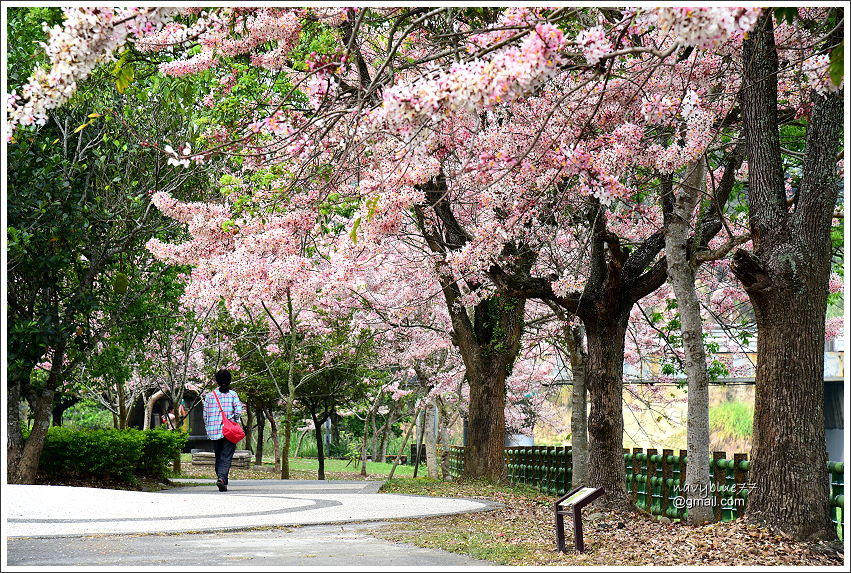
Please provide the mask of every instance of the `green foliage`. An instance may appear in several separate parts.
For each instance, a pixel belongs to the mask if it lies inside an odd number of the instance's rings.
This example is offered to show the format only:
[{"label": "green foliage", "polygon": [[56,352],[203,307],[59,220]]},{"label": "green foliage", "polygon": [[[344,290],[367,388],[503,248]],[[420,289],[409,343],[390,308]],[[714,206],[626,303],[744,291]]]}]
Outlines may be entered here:
[{"label": "green foliage", "polygon": [[60,427],[49,428],[40,460],[40,470],[53,475],[58,474],[89,475],[101,477],[114,477],[130,482],[142,453],[144,444],[142,432],[138,430],[76,430]]},{"label": "green foliage", "polygon": [[736,440],[750,438],[753,432],[753,420],[754,410],[753,405],[738,401],[722,403],[711,408],[709,412],[711,432],[719,439],[731,439]]},{"label": "green foliage", "polygon": [[167,464],[178,455],[186,442],[187,437],[184,433],[158,429],[141,431],[136,429],[120,430],[111,429],[87,430],[77,430],[61,427],[54,427],[49,429],[41,455],[39,467],[40,471],[52,475],[79,475],[105,478],[112,477],[131,482],[136,474],[162,477],[167,469]]},{"label": "green foliage", "polygon": [[32,72],[35,68],[47,63],[47,58],[38,42],[46,41],[47,35],[41,27],[43,22],[51,26],[61,23],[63,19],[62,10],[58,7],[9,7],[7,11],[6,34],[9,39],[7,55],[7,68],[8,90],[20,90]]},{"label": "green foliage", "polygon": [[137,467],[142,474],[160,478],[165,476],[171,462],[182,451],[188,440],[188,435],[181,431],[174,431],[160,427],[155,429],[144,431],[145,438],[143,451]]},{"label": "green foliage", "polygon": [[785,20],[788,24],[792,24],[793,20],[798,16],[798,8],[792,7],[775,7],[774,10],[774,14],[777,21],[779,24]]},{"label": "green foliage", "polygon": [[89,400],[84,400],[68,408],[63,415],[63,424],[70,429],[109,429],[113,427],[113,421],[112,414],[96,402]]},{"label": "green foliage", "polygon": [[361,442],[357,439],[350,432],[340,431],[338,440],[332,442],[326,453],[327,457],[341,459],[351,459],[352,453],[355,452],[355,458],[360,460],[360,450]]},{"label": "green foliage", "polygon": [[831,51],[830,57],[829,72],[832,83],[837,86],[841,85],[844,75],[844,40]]},{"label": "green foliage", "polygon": [[[317,449],[315,433],[312,431],[307,432],[302,440],[301,447],[298,453],[300,458],[317,458]],[[298,439],[299,438],[295,437],[291,441],[291,447],[290,456],[295,457]]]}]

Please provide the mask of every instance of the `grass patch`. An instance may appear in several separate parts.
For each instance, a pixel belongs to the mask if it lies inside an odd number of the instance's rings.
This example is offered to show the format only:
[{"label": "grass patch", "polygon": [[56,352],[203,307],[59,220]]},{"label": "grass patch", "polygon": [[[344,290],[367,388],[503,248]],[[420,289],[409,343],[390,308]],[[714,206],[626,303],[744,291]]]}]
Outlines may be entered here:
[{"label": "grass patch", "polygon": [[548,498],[543,497],[539,491],[531,486],[521,485],[510,485],[478,480],[469,480],[443,481],[425,477],[409,478],[395,478],[388,480],[381,488],[380,493],[394,493],[420,495],[426,495],[438,497],[464,497],[490,499],[498,500],[498,498],[506,496],[521,496],[534,503],[549,503]]},{"label": "grass patch", "polygon": [[721,439],[727,439],[738,440],[752,437],[754,409],[753,405],[738,401],[732,402],[725,402],[711,408],[709,412],[710,426],[713,433]]}]

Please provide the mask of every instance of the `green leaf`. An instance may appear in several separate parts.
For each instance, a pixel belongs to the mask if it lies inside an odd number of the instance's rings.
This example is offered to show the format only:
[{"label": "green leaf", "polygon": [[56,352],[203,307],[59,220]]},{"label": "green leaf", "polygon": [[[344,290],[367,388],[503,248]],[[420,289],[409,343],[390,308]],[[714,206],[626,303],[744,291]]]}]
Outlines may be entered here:
[{"label": "green leaf", "polygon": [[793,21],[798,15],[798,9],[794,7],[776,7],[774,10],[774,14],[777,21],[781,24],[784,20],[791,25]]},{"label": "green leaf", "polygon": [[356,244],[357,240],[357,230],[361,222],[361,218],[359,217],[354,221],[353,226],[349,234],[349,235],[353,242],[354,243]]},{"label": "green leaf", "polygon": [[77,133],[89,125],[93,123],[94,120],[91,120],[81,125],[75,129],[72,133]]},{"label": "green leaf", "polygon": [[844,40],[832,50],[830,55],[829,72],[832,83],[837,86],[841,85],[844,75]]},{"label": "green leaf", "polygon": [[124,294],[127,290],[129,283],[129,277],[125,274],[120,272],[115,275],[113,282],[113,289],[116,294]]},{"label": "green leaf", "polygon": [[135,65],[131,63],[122,66],[116,78],[116,89],[123,94],[126,88],[133,82],[135,75]]}]

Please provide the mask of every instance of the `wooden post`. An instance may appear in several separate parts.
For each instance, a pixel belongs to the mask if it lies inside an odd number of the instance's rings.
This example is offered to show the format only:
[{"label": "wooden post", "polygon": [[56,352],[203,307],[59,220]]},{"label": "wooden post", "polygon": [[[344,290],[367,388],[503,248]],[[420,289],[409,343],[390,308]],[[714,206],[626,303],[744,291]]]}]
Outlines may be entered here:
[{"label": "wooden post", "polygon": [[633,504],[638,504],[638,482],[642,467],[641,461],[638,458],[638,454],[643,452],[643,448],[633,448],[633,455],[632,459],[633,471],[633,481],[631,491],[631,497]]},{"label": "wooden post", "polygon": [[712,481],[709,483],[714,483],[714,509],[716,521],[722,521],[722,510],[721,501],[725,496],[726,473],[724,468],[719,467],[718,460],[724,460],[726,456],[726,452],[716,451],[713,454]]},{"label": "wooden post", "polygon": [[743,484],[747,483],[746,472],[740,466],[743,461],[747,460],[747,454],[741,453],[734,453],[734,481],[735,493],[733,497],[734,499],[733,514],[735,518],[739,518],[744,512],[744,505],[738,505],[737,502],[745,499],[742,493]]},{"label": "wooden post", "polygon": [[565,493],[574,487],[572,475],[573,469],[572,459],[573,455],[572,445],[569,448],[565,446],[564,461],[565,465],[564,480],[564,485],[563,485]]},{"label": "wooden post", "polygon": [[655,480],[656,482],[657,464],[654,458],[657,454],[657,450],[654,448],[649,448],[646,450],[647,460],[647,480],[646,484],[647,496],[647,509],[652,515],[656,489]]},{"label": "wooden post", "polygon": [[[682,448],[679,452],[680,464],[679,487],[679,495],[684,496],[685,498],[686,494],[684,487],[687,470],[687,450],[682,450]],[[680,518],[685,519],[686,510],[684,507],[680,512]]]},{"label": "wooden post", "polygon": [[668,485],[668,481],[672,476],[672,464],[668,460],[669,456],[673,456],[673,449],[662,449],[661,470],[662,483],[661,488],[661,503],[660,501],[661,514],[667,517],[674,517],[668,514],[671,506],[671,492],[672,488]]}]

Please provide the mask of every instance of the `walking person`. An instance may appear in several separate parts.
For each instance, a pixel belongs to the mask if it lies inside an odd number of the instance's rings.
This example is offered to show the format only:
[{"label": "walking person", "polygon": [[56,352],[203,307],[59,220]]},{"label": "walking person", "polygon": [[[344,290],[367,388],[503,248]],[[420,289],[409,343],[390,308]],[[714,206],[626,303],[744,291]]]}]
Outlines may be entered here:
[{"label": "walking person", "polygon": [[219,389],[208,393],[205,398],[203,414],[205,426],[208,437],[212,441],[215,455],[215,470],[217,478],[216,485],[220,491],[227,491],[228,476],[236,446],[234,442],[229,441],[223,434],[223,415],[239,424],[242,410],[242,405],[236,392],[230,389],[232,376],[229,370],[219,370],[214,377]]}]

